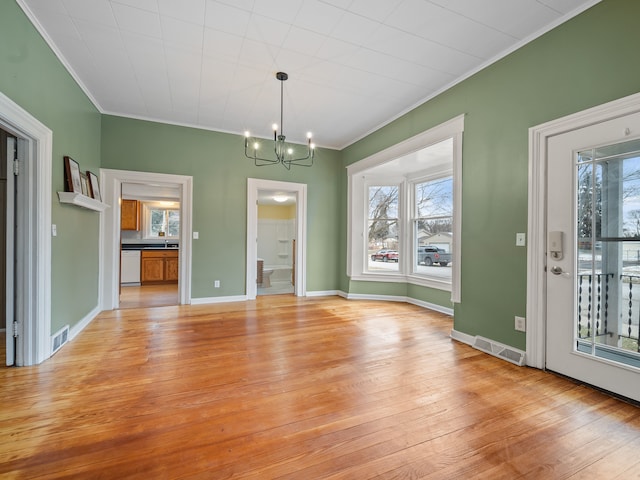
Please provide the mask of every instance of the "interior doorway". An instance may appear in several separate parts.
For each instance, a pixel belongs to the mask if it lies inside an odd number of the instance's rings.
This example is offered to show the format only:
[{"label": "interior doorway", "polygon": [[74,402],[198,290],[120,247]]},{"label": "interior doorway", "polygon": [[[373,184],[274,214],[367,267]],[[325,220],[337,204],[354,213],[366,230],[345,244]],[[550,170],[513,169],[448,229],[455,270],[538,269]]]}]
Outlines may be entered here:
[{"label": "interior doorway", "polygon": [[9,327],[12,325],[14,312],[12,302],[7,302],[7,298],[12,299],[14,281],[12,268],[15,261],[13,253],[14,233],[13,223],[15,202],[15,185],[14,176],[8,174],[16,156],[17,138],[0,127],[0,258],[0,331],[2,335],[0,350],[2,364],[11,365],[15,364],[15,340]]},{"label": "interior doorway", "polygon": [[122,192],[120,206],[120,298],[119,309],[143,308],[175,305],[179,304],[179,255],[181,242],[180,227],[181,208],[180,191],[177,186],[134,183],[127,182],[122,184]]},{"label": "interior doorway", "polygon": [[[171,191],[179,206],[180,217],[179,228],[179,248],[169,248],[170,239],[165,236],[166,242],[160,237],[153,240],[161,248],[151,249],[156,252],[149,267],[155,273],[163,277],[153,284],[160,285],[168,275],[174,275],[178,283],[177,304],[191,304],[191,240],[192,218],[192,190],[193,178],[189,176],[105,169],[101,169],[101,183],[106,201],[115,207],[106,210],[102,218],[103,239],[105,243],[102,260],[104,266],[101,290],[104,311],[120,308],[121,259],[122,245],[121,212],[124,185],[132,184],[145,187],[148,198],[150,189],[157,193],[159,191]],[[149,239],[139,238],[142,243],[151,243]],[[156,298],[164,297],[164,293],[155,293]],[[140,269],[144,268],[142,263]]]},{"label": "interior doorway", "polygon": [[[247,256],[246,285],[247,299],[252,300],[259,294],[292,293],[297,296],[306,296],[306,217],[307,185],[298,183],[265,180],[248,178],[247,195]],[[260,247],[260,230],[271,238]],[[272,212],[263,215],[262,230],[260,226],[260,210]],[[289,205],[281,210],[274,210],[278,203]],[[277,291],[272,286],[264,287],[272,284],[272,279],[282,291]],[[279,219],[269,218],[273,216],[284,217]],[[267,272],[267,282],[265,282],[265,268]]]},{"label": "interior doorway", "polygon": [[296,264],[295,260],[296,240],[296,212],[297,196],[295,192],[278,190],[258,190],[257,247],[257,295],[294,294]]}]

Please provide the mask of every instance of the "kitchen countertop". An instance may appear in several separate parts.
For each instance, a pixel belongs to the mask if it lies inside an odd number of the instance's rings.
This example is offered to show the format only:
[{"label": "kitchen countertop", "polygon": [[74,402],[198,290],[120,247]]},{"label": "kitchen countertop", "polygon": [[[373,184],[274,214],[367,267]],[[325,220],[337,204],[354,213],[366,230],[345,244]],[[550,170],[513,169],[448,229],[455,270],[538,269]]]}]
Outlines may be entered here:
[{"label": "kitchen countertop", "polygon": [[175,243],[162,244],[154,243],[130,243],[128,244],[124,243],[120,245],[122,250],[166,250],[164,249],[174,250],[179,249],[179,244]]}]

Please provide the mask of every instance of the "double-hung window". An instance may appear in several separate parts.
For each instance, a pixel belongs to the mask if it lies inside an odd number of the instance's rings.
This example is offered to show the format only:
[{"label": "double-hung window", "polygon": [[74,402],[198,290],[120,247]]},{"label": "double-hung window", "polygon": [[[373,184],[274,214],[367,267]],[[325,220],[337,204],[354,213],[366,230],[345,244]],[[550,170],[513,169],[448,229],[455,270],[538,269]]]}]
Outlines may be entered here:
[{"label": "double-hung window", "polygon": [[437,268],[449,266],[452,262],[453,240],[453,177],[449,174],[411,183],[413,192],[411,208],[413,212],[412,219],[413,235],[411,242],[413,249],[412,270],[413,274],[427,277],[434,276],[451,281],[451,269]]},{"label": "double-hung window", "polygon": [[367,247],[368,265],[368,271],[392,271],[397,272],[399,268],[399,232],[400,228],[399,207],[399,195],[400,189],[398,185],[369,185],[367,190],[368,196]]}]

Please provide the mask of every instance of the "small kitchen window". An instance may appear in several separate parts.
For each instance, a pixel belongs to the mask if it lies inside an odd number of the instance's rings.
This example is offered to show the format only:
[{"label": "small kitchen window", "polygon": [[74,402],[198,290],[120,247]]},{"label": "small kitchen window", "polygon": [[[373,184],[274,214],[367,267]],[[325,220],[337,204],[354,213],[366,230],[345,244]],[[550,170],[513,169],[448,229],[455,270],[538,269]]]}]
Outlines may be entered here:
[{"label": "small kitchen window", "polygon": [[144,239],[178,239],[180,231],[180,211],[178,202],[143,202],[143,213]]}]

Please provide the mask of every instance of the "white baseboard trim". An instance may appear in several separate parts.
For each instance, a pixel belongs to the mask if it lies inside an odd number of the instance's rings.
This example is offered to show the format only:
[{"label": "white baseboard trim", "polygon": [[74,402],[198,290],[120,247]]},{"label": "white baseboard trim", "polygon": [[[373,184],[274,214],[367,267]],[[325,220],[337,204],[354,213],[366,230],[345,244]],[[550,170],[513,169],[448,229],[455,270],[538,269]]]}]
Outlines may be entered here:
[{"label": "white baseboard trim", "polygon": [[451,316],[454,314],[453,309],[439,305],[404,296],[381,295],[361,294],[347,294],[341,291],[340,295],[350,300],[375,300],[395,302],[408,303]]},{"label": "white baseboard trim", "polygon": [[406,297],[406,302],[411,304],[442,313],[452,317],[454,316],[454,312],[453,308],[446,307],[428,302],[418,300],[410,297]]},{"label": "white baseboard trim", "polygon": [[305,296],[308,297],[314,297],[333,296],[343,296],[344,291],[343,293],[337,290],[328,290],[326,291],[315,291],[307,292]]},{"label": "white baseboard trim", "polygon": [[450,333],[450,338],[451,338],[465,344],[472,346],[475,339],[475,336],[474,336],[452,329]]},{"label": "white baseboard trim", "polygon": [[69,329],[69,337],[68,341],[71,341],[83,331],[95,318],[98,314],[102,311],[98,305],[77,323]]},{"label": "white baseboard trim", "polygon": [[210,304],[221,303],[238,302],[247,301],[248,299],[246,295],[239,295],[235,296],[211,297],[191,298],[191,305]]}]

